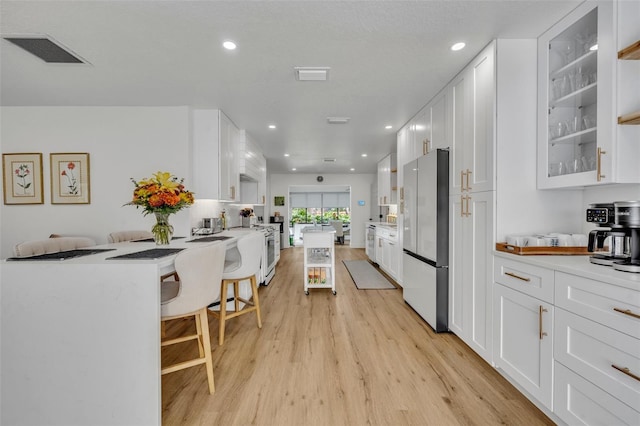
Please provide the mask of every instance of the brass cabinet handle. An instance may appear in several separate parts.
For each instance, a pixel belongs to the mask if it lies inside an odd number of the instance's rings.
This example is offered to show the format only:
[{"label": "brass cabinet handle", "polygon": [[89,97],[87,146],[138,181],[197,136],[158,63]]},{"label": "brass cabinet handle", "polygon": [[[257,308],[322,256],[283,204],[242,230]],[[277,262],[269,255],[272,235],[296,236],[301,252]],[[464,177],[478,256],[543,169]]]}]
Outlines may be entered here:
[{"label": "brass cabinet handle", "polygon": [[468,191],[472,189],[469,184],[469,177],[472,172],[468,168],[466,171],[466,190]]},{"label": "brass cabinet handle", "polygon": [[404,199],[404,187],[400,187],[400,198],[402,202]]},{"label": "brass cabinet handle", "polygon": [[547,333],[543,331],[543,321],[542,317],[543,313],[549,311],[542,306],[541,304],[539,307],[539,339],[542,340],[544,336],[547,336]]},{"label": "brass cabinet handle", "polygon": [[629,309],[613,308],[614,311],[636,318],[640,319],[640,314],[637,314],[633,312]]},{"label": "brass cabinet handle", "polygon": [[465,172],[461,170],[460,173],[460,185],[461,191],[463,191],[465,190],[464,183],[464,174]]},{"label": "brass cabinet handle", "polygon": [[266,197],[264,194],[262,197],[262,204],[266,204]]},{"label": "brass cabinet handle", "polygon": [[509,272],[504,272],[504,274],[509,276],[526,282],[530,282],[531,280],[531,279],[526,277],[522,277],[516,274]]},{"label": "brass cabinet handle", "polygon": [[467,198],[463,195],[460,195],[460,215],[461,217],[465,217],[464,202],[465,198]]},{"label": "brass cabinet handle", "polygon": [[640,381],[640,376],[636,375],[637,374],[632,373],[628,367],[621,367],[617,366],[614,364],[613,364],[610,366],[628,376],[633,378],[638,381]]},{"label": "brass cabinet handle", "polygon": [[466,212],[465,216],[468,217],[472,216],[471,215],[470,208],[470,202],[471,198],[470,196],[466,196]]},{"label": "brass cabinet handle", "polygon": [[430,140],[427,138],[423,140],[423,155],[425,155],[429,153],[430,149]]},{"label": "brass cabinet handle", "polygon": [[235,200],[235,186],[230,186],[231,199],[234,200]]},{"label": "brass cabinet handle", "polygon": [[602,150],[602,148],[598,147],[597,150],[597,181],[600,182],[603,178],[607,177],[606,176],[602,174],[602,158],[601,158],[603,154],[606,154],[606,151]]}]

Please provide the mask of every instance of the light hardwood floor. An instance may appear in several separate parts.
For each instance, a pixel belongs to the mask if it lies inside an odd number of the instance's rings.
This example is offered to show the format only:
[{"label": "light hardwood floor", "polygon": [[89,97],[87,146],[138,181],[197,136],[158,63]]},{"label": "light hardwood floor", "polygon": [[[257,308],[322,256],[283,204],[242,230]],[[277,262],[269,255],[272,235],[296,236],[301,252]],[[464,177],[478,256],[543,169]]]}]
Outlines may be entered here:
[{"label": "light hardwood floor", "polygon": [[[341,260],[366,259],[364,250],[336,246],[337,296],[324,289],[310,290],[309,297],[303,293],[302,248],[291,248],[282,251],[276,274],[269,286],[260,288],[263,328],[258,330],[254,315],[245,315],[227,322],[223,347],[217,345],[217,319],[210,317],[216,392],[209,396],[204,367],[197,367],[162,376],[163,424],[168,425],[467,425],[531,425],[554,424],[549,419],[452,333],[436,334],[403,302],[401,290],[357,290]],[[193,342],[163,350],[163,362],[173,362],[197,350]],[[194,325],[187,321],[177,321],[167,325],[167,337]]]}]

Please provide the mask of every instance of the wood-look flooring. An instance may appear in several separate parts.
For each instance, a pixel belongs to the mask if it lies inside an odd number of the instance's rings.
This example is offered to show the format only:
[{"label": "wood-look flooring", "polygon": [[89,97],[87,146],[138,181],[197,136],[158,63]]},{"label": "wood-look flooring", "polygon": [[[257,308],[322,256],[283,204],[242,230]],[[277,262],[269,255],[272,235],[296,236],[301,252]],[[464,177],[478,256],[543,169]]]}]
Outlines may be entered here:
[{"label": "wood-look flooring", "polygon": [[[337,296],[324,289],[312,289],[307,297],[303,291],[303,248],[291,248],[282,251],[276,274],[270,285],[259,289],[263,326],[258,330],[254,314],[248,314],[227,322],[224,346],[217,345],[217,318],[210,317],[210,322],[216,392],[209,396],[205,368],[201,366],[162,376],[163,425],[170,425],[434,425],[545,425],[554,423],[452,333],[437,334],[403,301],[401,290],[357,290],[341,260],[366,259],[364,250],[336,245]],[[198,354],[194,341],[163,350],[163,363]],[[186,327],[193,327],[193,323],[183,320],[167,324],[167,336],[178,334]]]}]

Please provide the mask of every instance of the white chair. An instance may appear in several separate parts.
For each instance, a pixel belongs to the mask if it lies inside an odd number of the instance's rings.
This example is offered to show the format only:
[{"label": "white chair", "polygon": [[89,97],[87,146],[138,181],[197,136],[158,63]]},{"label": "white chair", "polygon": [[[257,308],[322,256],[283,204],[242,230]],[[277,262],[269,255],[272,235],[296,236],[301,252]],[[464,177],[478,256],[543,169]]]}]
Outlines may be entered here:
[{"label": "white chair", "polygon": [[113,232],[108,235],[108,243],[115,243],[153,238],[153,233],[149,231],[139,230],[132,230],[128,231],[123,231]]},{"label": "white chair", "polygon": [[[260,305],[259,301],[257,281],[256,276],[260,271],[263,254],[264,240],[264,234],[257,232],[253,235],[247,236],[239,239],[237,243],[237,249],[239,253],[239,261],[226,263],[220,286],[220,301],[219,312],[209,310],[210,313],[219,318],[219,346],[224,343],[225,322],[229,319],[255,311],[257,316],[258,329],[262,327]],[[239,287],[239,283],[246,280],[250,281],[252,296],[252,300],[250,301],[240,297]],[[233,284],[234,311],[227,314],[227,297],[229,284]],[[241,302],[245,303],[245,307],[241,310],[239,304]]]},{"label": "white chair", "polygon": [[95,246],[96,242],[92,239],[87,237],[58,237],[41,240],[21,242],[14,246],[14,254],[18,257],[25,257],[71,250]]},{"label": "white chair", "polygon": [[166,346],[181,343],[190,340],[197,340],[200,357],[168,366],[163,366],[161,370],[162,375],[205,363],[210,395],[215,392],[213,368],[207,310],[207,306],[219,297],[220,288],[219,283],[222,278],[226,248],[224,244],[193,248],[182,251],[176,256],[175,267],[180,277],[180,281],[166,281],[161,289],[161,318],[163,322],[169,320],[195,316],[196,328],[196,333],[162,341],[161,346]]},{"label": "white chair", "polygon": [[336,231],[335,235],[336,239],[340,244],[344,244],[344,239],[343,222],[340,220],[330,220],[329,223]]}]

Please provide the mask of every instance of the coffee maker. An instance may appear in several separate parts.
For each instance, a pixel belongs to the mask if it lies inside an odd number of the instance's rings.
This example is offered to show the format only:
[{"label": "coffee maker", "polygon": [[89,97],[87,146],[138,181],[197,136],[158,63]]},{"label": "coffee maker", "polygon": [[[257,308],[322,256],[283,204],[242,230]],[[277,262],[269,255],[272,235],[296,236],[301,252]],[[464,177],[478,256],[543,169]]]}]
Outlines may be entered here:
[{"label": "coffee maker", "polygon": [[[594,203],[587,209],[586,220],[588,222],[597,224],[599,228],[593,230],[589,233],[588,248],[588,252],[595,252],[590,258],[591,263],[608,266],[612,266],[615,262],[628,259],[629,255],[629,239],[626,231],[621,228],[616,222],[615,209],[615,203]],[[608,238],[609,247],[605,247],[605,242]]]},{"label": "coffee maker", "polygon": [[613,268],[617,270],[628,272],[640,273],[640,201],[625,201],[614,203],[615,217],[615,223],[617,231],[623,233],[627,237],[628,245],[628,255],[626,259],[618,260],[613,263]]}]

